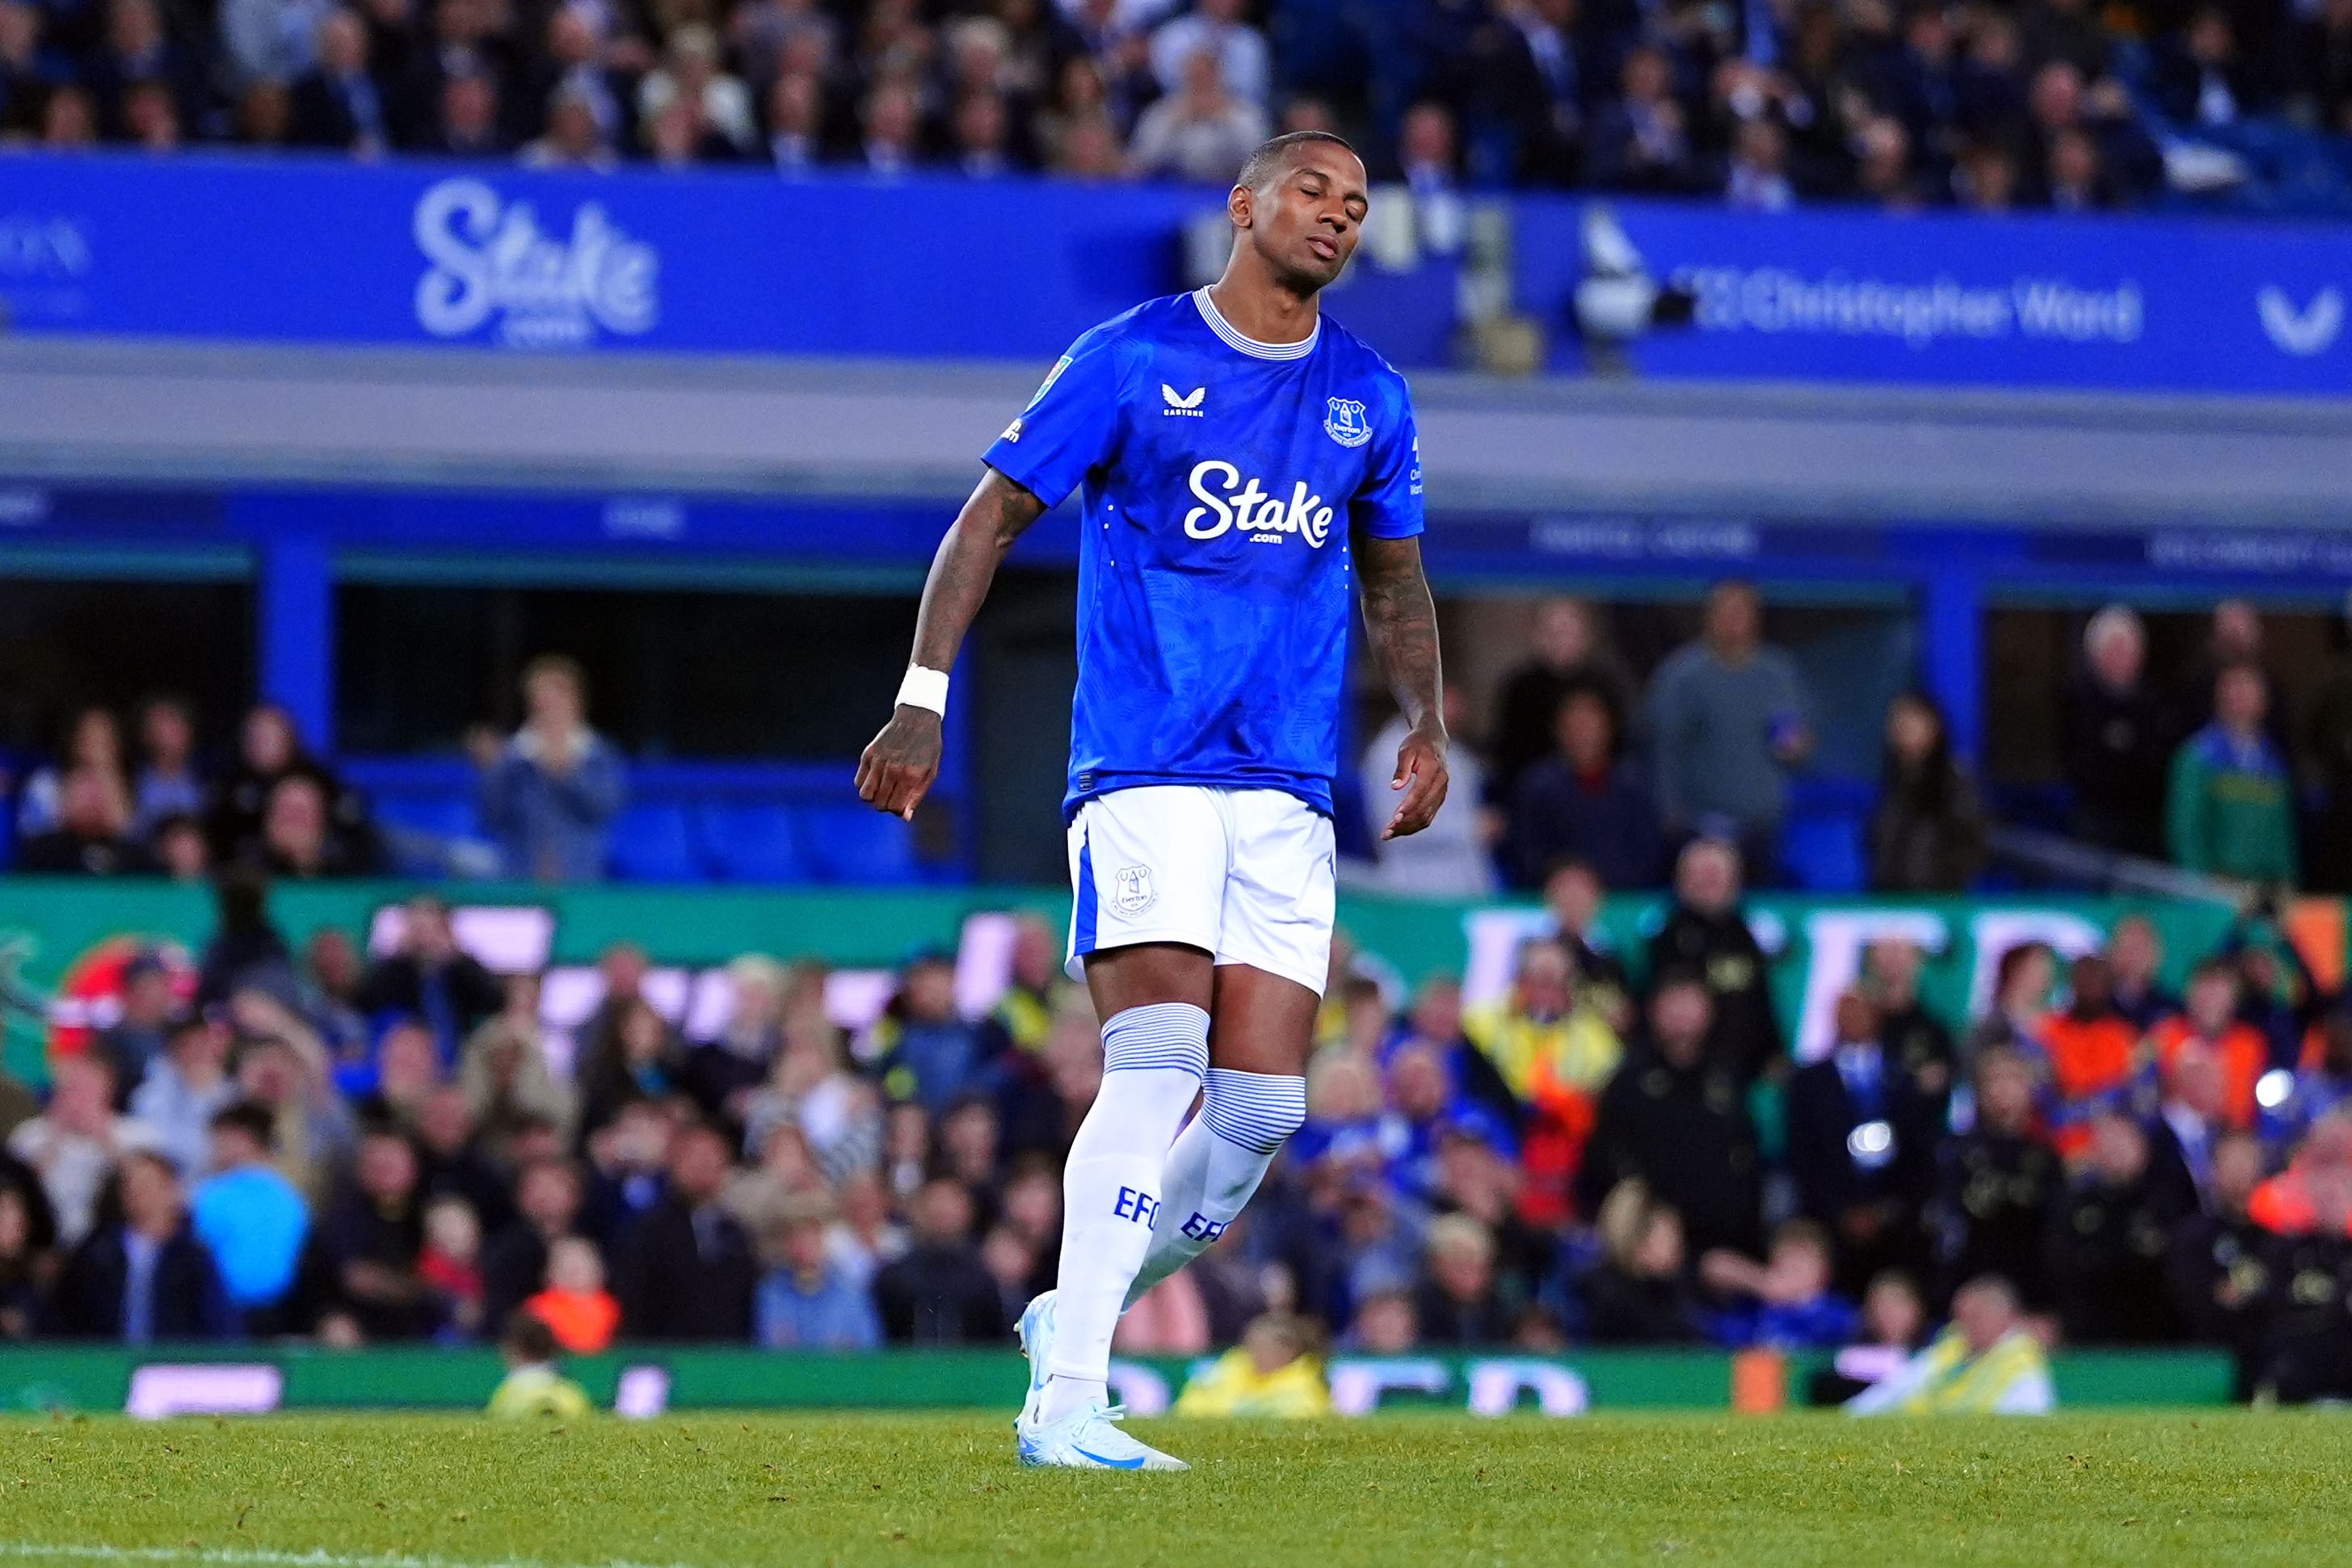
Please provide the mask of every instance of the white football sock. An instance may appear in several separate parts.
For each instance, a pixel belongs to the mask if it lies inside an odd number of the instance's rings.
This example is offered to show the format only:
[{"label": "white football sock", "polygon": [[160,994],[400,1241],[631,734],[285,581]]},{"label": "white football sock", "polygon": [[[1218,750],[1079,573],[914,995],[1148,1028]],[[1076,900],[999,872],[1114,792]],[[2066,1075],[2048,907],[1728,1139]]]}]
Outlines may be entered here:
[{"label": "white football sock", "polygon": [[1160,1207],[1147,1255],[1128,1292],[1124,1306],[1132,1307],[1146,1291],[1211,1247],[1244,1209],[1263,1179],[1282,1143],[1304,1122],[1305,1079],[1211,1067],[1207,1072],[1202,1111],[1179,1135],[1168,1157]]},{"label": "white football sock", "polygon": [[1091,1401],[1104,1401],[1111,1340],[1127,1291],[1152,1242],[1169,1150],[1206,1071],[1209,1014],[1196,1005],[1171,1002],[1128,1009],[1104,1026],[1105,1070],[1101,1087],[1073,1144],[1064,1174],[1065,1221],[1048,1383],[1041,1397],[1040,1420],[1055,1422]]}]

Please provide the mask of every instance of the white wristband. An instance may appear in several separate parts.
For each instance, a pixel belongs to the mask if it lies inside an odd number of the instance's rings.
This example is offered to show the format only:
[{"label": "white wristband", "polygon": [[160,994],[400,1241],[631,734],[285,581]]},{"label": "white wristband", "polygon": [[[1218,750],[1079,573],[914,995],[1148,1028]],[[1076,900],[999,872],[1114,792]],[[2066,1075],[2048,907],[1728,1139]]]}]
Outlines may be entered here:
[{"label": "white wristband", "polygon": [[917,665],[909,664],[896,700],[898,705],[917,706],[944,716],[950,682],[949,674]]}]

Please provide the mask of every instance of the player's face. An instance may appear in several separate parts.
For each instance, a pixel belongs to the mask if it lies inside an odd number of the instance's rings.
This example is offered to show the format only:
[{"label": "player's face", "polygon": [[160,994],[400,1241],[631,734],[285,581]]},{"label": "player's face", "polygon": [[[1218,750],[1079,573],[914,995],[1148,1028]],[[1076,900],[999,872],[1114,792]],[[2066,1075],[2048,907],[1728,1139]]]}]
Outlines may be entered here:
[{"label": "player's face", "polygon": [[1295,152],[1279,178],[1252,196],[1250,226],[1254,243],[1284,281],[1307,291],[1319,289],[1337,278],[1356,248],[1368,206],[1364,167],[1351,152],[1329,144],[1311,144]]}]

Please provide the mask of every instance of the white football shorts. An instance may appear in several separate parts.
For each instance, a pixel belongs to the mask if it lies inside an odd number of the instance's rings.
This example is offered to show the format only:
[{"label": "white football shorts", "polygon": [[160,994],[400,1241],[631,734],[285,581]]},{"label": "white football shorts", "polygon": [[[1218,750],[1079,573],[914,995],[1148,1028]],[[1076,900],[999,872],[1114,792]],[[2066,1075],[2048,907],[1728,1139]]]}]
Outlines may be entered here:
[{"label": "white football shorts", "polygon": [[1209,951],[1216,965],[1244,964],[1292,980],[1321,995],[1326,985],[1335,911],[1333,823],[1294,795],[1276,789],[1157,785],[1125,788],[1084,801],[1066,832],[1075,900],[1066,969],[1073,978],[1083,978],[1083,956],[1126,946],[1160,942],[1183,944]]}]

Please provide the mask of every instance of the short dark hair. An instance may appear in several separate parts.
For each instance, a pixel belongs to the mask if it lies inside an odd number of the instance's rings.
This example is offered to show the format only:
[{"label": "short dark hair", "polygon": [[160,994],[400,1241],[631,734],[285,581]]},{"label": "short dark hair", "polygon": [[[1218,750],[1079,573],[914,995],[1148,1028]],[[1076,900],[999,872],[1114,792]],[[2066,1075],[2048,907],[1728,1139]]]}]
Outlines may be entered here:
[{"label": "short dark hair", "polygon": [[1282,172],[1297,149],[1312,143],[1330,143],[1353,155],[1356,152],[1345,139],[1329,131],[1308,130],[1285,133],[1265,141],[1251,153],[1235,180],[1237,185],[1254,191],[1261,190]]},{"label": "short dark hair", "polygon": [[559,1348],[552,1330],[543,1319],[527,1309],[519,1309],[508,1318],[500,1342],[501,1347],[522,1362],[534,1364],[552,1362]]}]

